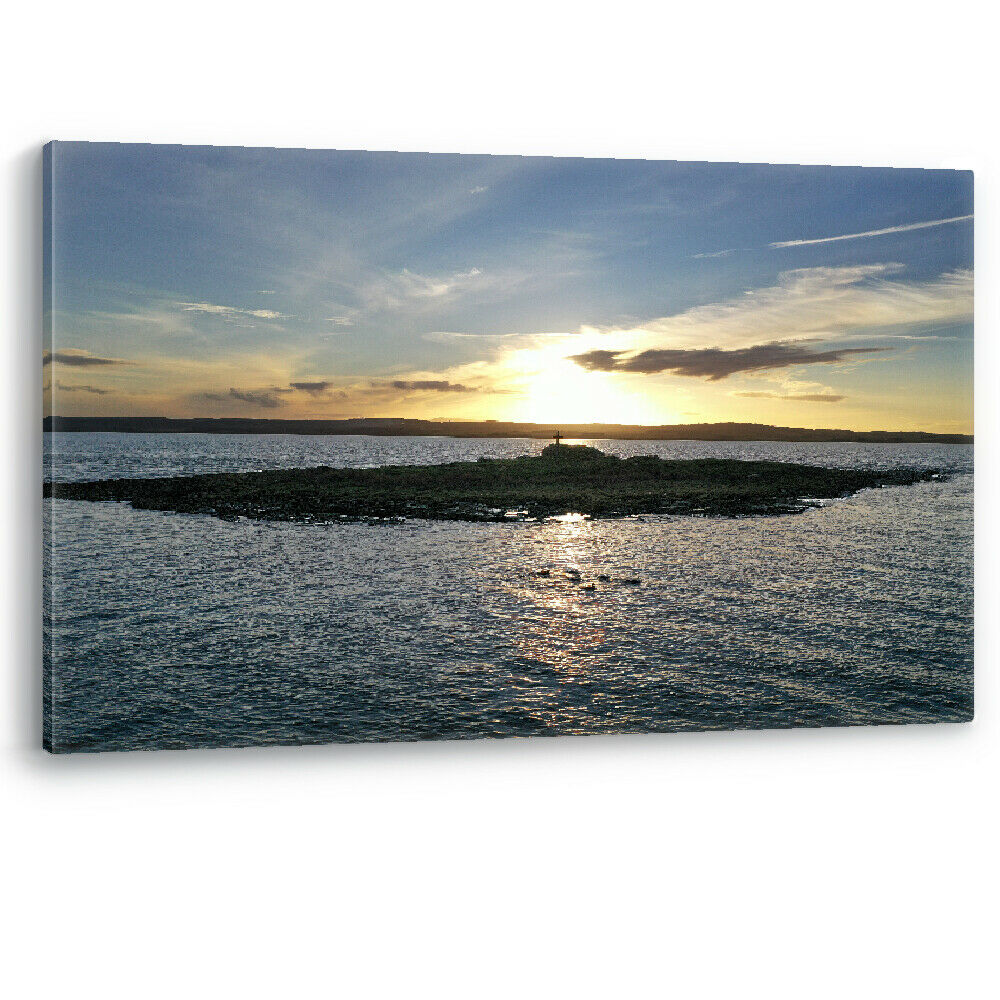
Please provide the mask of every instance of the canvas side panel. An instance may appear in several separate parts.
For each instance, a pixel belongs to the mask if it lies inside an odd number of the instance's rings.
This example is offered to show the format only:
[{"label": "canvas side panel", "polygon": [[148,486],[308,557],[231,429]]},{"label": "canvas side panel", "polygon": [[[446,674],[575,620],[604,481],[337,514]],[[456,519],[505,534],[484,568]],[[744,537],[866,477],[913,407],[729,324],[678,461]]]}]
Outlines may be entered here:
[{"label": "canvas side panel", "polygon": [[[43,606],[42,639],[43,661],[43,747],[51,753],[53,749],[52,686],[53,656],[51,618],[53,591],[52,500],[41,500],[50,507],[48,511],[43,511],[43,537],[42,556]],[[53,352],[53,188],[53,163],[54,143],[50,142],[43,147],[42,220],[42,323],[43,351]],[[43,479],[51,479],[53,474],[53,450],[43,448]],[[43,428],[52,421],[46,419],[43,410]],[[43,386],[47,371],[43,366]]]}]

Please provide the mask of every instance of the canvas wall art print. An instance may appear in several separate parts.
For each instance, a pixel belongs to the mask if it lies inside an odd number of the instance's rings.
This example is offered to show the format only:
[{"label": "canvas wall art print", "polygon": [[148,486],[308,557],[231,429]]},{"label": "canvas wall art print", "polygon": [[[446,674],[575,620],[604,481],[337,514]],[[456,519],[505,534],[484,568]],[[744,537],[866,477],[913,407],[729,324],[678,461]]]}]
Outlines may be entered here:
[{"label": "canvas wall art print", "polygon": [[959,722],[973,717],[973,175],[963,171],[57,142],[44,148],[44,745],[54,753]]}]

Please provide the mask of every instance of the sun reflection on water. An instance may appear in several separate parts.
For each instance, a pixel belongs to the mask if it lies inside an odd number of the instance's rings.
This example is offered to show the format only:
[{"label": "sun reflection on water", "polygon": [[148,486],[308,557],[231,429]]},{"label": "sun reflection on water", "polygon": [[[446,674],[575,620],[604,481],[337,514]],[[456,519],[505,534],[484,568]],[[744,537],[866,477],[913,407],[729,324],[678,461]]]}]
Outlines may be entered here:
[{"label": "sun reflection on water", "polygon": [[571,512],[559,515],[555,515],[547,519],[547,521],[564,524],[576,524],[588,519],[587,515]]},{"label": "sun reflection on water", "polygon": [[592,581],[596,545],[592,532],[593,521],[580,514],[568,514],[546,520],[538,539],[544,543],[535,551],[539,564],[510,581],[507,598],[517,610],[511,617],[509,639],[516,668],[511,675],[511,695],[519,710],[529,715],[537,727],[583,732],[594,715],[593,693],[609,638],[608,608]]}]

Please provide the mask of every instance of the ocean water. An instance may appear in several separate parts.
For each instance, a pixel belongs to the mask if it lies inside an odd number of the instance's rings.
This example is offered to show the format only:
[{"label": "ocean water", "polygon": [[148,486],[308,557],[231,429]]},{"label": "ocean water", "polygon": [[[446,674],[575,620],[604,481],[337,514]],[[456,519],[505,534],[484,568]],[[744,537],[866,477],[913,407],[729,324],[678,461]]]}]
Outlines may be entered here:
[{"label": "ocean water", "polygon": [[[57,752],[806,726],[958,722],[973,712],[973,449],[966,445],[913,445],[588,441],[613,454],[769,459],[848,467],[918,466],[943,470],[949,477],[913,486],[868,490],[797,515],[740,519],[674,517],[595,522],[572,517],[537,523],[408,522],[398,525],[268,523],[133,510],[125,504],[46,501],[46,647],[51,657],[49,740]],[[46,434],[46,475],[65,480],[306,466],[428,463],[540,452],[546,441],[480,439],[211,435]]]}]

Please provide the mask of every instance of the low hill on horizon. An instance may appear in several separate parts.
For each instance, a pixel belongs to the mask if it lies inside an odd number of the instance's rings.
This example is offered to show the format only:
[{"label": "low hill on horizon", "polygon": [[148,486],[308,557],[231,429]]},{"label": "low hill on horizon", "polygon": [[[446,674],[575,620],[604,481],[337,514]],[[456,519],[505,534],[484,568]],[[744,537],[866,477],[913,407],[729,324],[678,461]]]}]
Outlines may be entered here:
[{"label": "low hill on horizon", "polygon": [[841,429],[799,428],[747,423],[711,423],[650,426],[596,423],[552,425],[503,421],[434,421],[405,418],[361,418],[330,420],[308,420],[253,418],[86,417],[48,416],[43,419],[43,431],[67,432],[272,434],[484,437],[550,439],[558,428],[564,439],[839,442],[926,443],[973,443],[974,435],[900,431],[853,431]]}]

